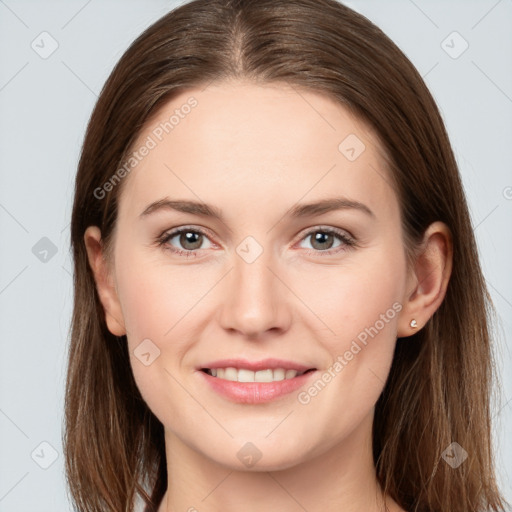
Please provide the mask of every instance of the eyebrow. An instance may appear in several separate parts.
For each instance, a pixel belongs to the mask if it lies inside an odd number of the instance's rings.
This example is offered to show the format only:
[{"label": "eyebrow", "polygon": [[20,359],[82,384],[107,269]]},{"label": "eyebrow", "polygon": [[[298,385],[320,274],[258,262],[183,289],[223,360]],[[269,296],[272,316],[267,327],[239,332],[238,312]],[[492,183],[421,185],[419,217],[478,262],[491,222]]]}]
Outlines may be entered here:
[{"label": "eyebrow", "polygon": [[[315,202],[304,204],[295,205],[286,212],[284,217],[299,218],[317,216],[331,211],[352,209],[362,212],[375,219],[375,213],[367,206],[360,202],[340,197],[335,198],[328,198]],[[150,203],[138,217],[143,218],[155,212],[165,210],[172,210],[195,215],[213,218],[225,223],[223,215],[221,210],[211,205],[201,202],[185,200],[172,200],[167,197]]]}]

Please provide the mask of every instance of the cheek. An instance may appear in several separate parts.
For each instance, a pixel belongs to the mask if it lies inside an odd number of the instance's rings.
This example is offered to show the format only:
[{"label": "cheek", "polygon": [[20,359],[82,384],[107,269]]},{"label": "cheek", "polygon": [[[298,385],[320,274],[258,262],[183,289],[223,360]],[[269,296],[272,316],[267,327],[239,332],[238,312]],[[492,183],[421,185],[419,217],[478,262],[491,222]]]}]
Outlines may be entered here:
[{"label": "cheek", "polygon": [[398,254],[374,250],[372,255],[369,251],[364,257],[349,259],[338,266],[319,268],[312,272],[304,271],[297,273],[294,281],[297,285],[298,295],[306,298],[307,304],[318,316],[337,338],[344,339],[355,337],[360,332],[376,323],[384,314],[387,318],[386,326],[396,323],[396,310],[392,308],[393,304],[401,300],[405,273]]},{"label": "cheek", "polygon": [[[150,385],[157,385],[157,374],[161,380],[169,380],[169,375],[165,370],[174,373],[186,357],[188,351],[201,336],[201,329],[209,317],[205,307],[209,300],[204,300],[218,279],[217,271],[208,266],[172,265],[160,255],[148,255],[141,252],[120,250],[116,262],[116,272],[119,296],[127,335],[131,362],[135,377],[142,391]],[[150,366],[146,367],[137,360],[137,354],[143,350],[138,347],[148,347],[150,353],[159,355]],[[187,358],[186,364],[191,364]]]},{"label": "cheek", "polygon": [[117,273],[119,296],[126,328],[131,368],[140,393],[154,414],[164,423],[169,424],[170,420],[166,415],[172,410],[179,408],[185,417],[193,417],[196,412],[186,393],[180,384],[179,367],[185,357],[194,337],[189,326],[197,320],[194,305],[198,303],[207,290],[200,283],[204,282],[198,274],[178,267],[172,268],[153,258],[133,255],[120,257]]},{"label": "cheek", "polygon": [[312,384],[300,392],[297,399],[303,409],[305,417],[314,409],[317,420],[322,424],[323,436],[328,440],[334,431],[339,435],[348,435],[371,411],[383,390],[392,362],[396,340],[397,322],[402,308],[400,290],[402,278],[399,268],[383,273],[370,267],[359,266],[348,272],[339,272],[336,279],[332,278],[324,293],[317,292],[318,299],[313,306],[329,329],[318,341],[328,353],[330,361]]},{"label": "cheek", "polygon": [[116,274],[123,317],[130,341],[135,344],[145,338],[153,339],[159,346],[172,336],[174,327],[179,325],[193,305],[198,302],[205,292],[206,285],[209,281],[207,274],[198,267],[172,264],[167,260],[164,250],[136,250],[127,243],[119,240],[116,258]]},{"label": "cheek", "polygon": [[178,289],[170,284],[166,285],[165,280],[157,276],[154,268],[146,266],[140,266],[138,272],[128,272],[124,275],[119,275],[119,293],[124,320],[129,340],[135,344],[145,338],[154,339],[156,343],[172,325],[175,308],[169,308],[169,303],[178,303]]},{"label": "cheek", "polygon": [[[337,381],[343,381],[343,386],[370,386],[369,390],[373,395],[379,390],[371,388],[371,383],[381,387],[387,377],[395,346],[398,321],[402,307],[401,301],[405,277],[405,260],[400,252],[393,249],[386,251],[368,251],[364,258],[354,259],[354,263],[336,268],[330,268],[321,275],[316,275],[316,289],[314,285],[314,276],[302,280],[300,295],[308,297],[308,304],[313,311],[317,313],[328,330],[321,341],[333,360],[341,363],[336,368],[346,376]],[[370,369],[379,379],[368,379]]]}]

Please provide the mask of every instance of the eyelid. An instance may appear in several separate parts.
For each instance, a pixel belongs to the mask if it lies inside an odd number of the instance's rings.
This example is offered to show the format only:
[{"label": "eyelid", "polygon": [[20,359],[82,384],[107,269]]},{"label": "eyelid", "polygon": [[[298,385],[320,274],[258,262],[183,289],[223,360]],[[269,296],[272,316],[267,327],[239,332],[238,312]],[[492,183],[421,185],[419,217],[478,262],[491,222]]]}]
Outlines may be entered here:
[{"label": "eyelid", "polygon": [[324,232],[334,234],[347,239],[354,243],[356,242],[356,238],[348,231],[344,229],[326,225],[314,225],[301,231],[298,236],[298,241],[302,241],[305,237],[317,232]]},{"label": "eyelid", "polygon": [[[200,226],[194,225],[184,225],[174,228],[168,229],[161,233],[156,239],[157,242],[163,244],[164,246],[165,242],[186,231],[196,232],[208,238],[213,245],[220,246],[212,240],[213,237],[210,231],[206,228]],[[187,252],[193,252],[192,250]]]}]

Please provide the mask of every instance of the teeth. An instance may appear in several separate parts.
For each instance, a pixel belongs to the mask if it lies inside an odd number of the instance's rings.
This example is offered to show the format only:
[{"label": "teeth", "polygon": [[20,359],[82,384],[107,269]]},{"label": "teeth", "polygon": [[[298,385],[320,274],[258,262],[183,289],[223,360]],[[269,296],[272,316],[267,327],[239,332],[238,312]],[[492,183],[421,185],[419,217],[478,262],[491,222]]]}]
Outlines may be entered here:
[{"label": "teeth", "polygon": [[286,370],[281,368],[275,369],[268,369],[257,371],[253,371],[245,369],[238,369],[231,367],[226,368],[208,369],[208,373],[212,376],[226,380],[242,382],[270,382],[293,378],[304,373],[293,370]]}]

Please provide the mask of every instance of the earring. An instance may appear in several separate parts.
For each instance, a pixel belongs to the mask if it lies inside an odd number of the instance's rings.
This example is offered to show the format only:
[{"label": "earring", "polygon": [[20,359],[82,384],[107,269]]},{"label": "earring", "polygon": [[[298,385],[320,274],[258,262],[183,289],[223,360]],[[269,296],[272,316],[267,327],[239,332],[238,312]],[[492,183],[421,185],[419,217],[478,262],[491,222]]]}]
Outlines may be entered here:
[{"label": "earring", "polygon": [[417,327],[417,323],[415,319],[412,319],[410,323],[410,325],[412,328],[416,328]]}]

